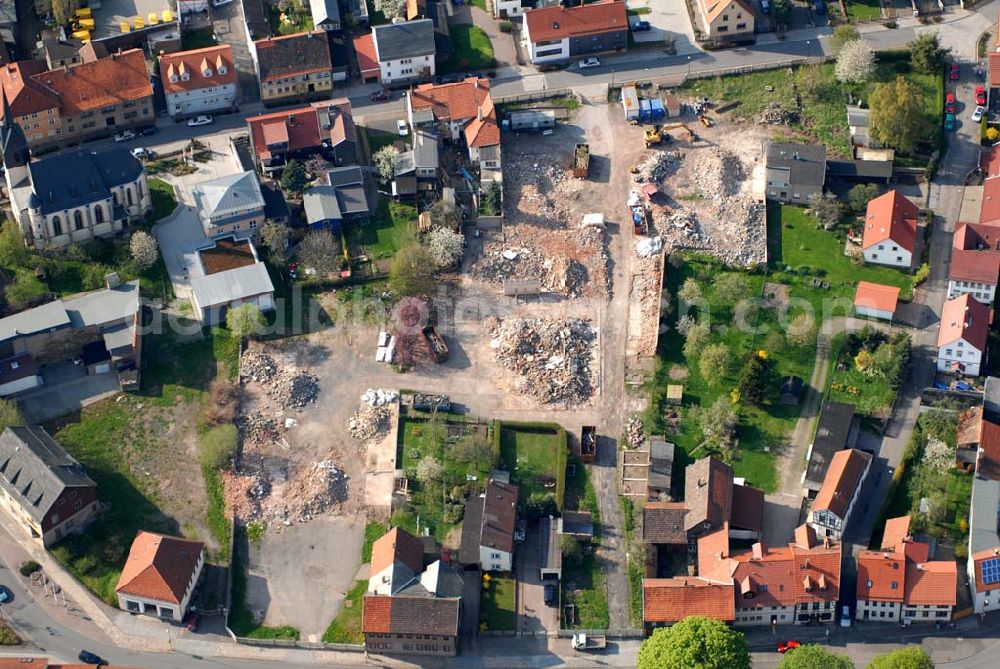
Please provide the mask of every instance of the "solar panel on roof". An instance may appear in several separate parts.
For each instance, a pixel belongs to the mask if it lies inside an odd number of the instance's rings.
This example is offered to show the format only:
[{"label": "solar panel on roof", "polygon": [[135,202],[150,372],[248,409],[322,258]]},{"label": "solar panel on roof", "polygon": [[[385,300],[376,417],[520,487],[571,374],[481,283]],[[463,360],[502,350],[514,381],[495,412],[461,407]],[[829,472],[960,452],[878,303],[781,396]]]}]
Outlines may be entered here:
[{"label": "solar panel on roof", "polygon": [[984,561],[981,566],[982,574],[982,581],[984,585],[994,584],[1000,582],[1000,558],[991,558],[991,559]]}]

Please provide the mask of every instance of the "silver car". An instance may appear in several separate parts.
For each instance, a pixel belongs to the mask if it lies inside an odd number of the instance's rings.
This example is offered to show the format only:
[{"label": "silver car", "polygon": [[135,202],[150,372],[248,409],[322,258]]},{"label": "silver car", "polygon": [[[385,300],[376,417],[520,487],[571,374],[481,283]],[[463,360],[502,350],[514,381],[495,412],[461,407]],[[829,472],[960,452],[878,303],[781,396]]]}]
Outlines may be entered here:
[{"label": "silver car", "polygon": [[986,110],[983,106],[977,106],[974,111],[971,118],[973,122],[977,123],[981,121],[984,115]]}]

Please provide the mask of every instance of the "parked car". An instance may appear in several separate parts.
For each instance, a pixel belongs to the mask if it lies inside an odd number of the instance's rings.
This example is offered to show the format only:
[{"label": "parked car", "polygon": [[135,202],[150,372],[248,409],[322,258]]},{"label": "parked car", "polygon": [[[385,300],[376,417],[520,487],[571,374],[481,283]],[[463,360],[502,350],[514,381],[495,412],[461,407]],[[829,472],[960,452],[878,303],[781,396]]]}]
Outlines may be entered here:
[{"label": "parked car", "polygon": [[5,603],[10,600],[10,594],[8,590],[4,586],[0,586],[0,604]]},{"label": "parked car", "polygon": [[955,112],[956,99],[955,94],[951,93],[946,94],[945,107],[945,112],[948,113],[954,114]]},{"label": "parked car", "polygon": [[793,649],[800,647],[801,643],[795,640],[789,640],[778,644],[777,650],[779,654],[784,654]]},{"label": "parked car", "polygon": [[90,665],[95,665],[99,667],[107,666],[110,663],[97,655],[86,650],[81,650],[78,656],[79,662]]},{"label": "parked car", "polygon": [[544,586],[543,598],[546,605],[551,606],[555,605],[556,601],[556,585],[548,584]]},{"label": "parked car", "polygon": [[387,89],[383,89],[381,90],[372,92],[370,95],[370,101],[375,102],[389,100],[391,99],[391,92]]},{"label": "parked car", "polygon": [[953,63],[950,65],[949,76],[950,81],[958,81],[960,77],[960,65],[957,63]]},{"label": "parked car", "polygon": [[155,158],[155,152],[150,149],[139,147],[131,150],[131,155],[136,158],[140,160],[151,160]]},{"label": "parked car", "polygon": [[154,124],[149,126],[144,126],[136,129],[136,132],[139,137],[144,137],[153,135],[157,133],[157,128]]},{"label": "parked car", "polygon": [[587,69],[597,67],[601,65],[599,58],[595,57],[589,57],[579,61],[578,66],[581,69]]},{"label": "parked car", "polygon": [[981,106],[977,106],[972,115],[972,121],[977,123],[981,121],[985,113],[985,107]]},{"label": "parked car", "polygon": [[762,13],[766,14],[770,13],[771,9],[770,0],[761,0],[760,3]]},{"label": "parked car", "polygon": [[135,139],[136,135],[133,131],[129,130],[125,130],[116,134],[114,137],[114,141],[117,143],[121,143],[130,141]]},{"label": "parked car", "polygon": [[817,15],[822,16],[826,14],[826,8],[824,0],[814,0],[813,5],[813,10]]},{"label": "parked car", "polygon": [[651,30],[651,25],[648,21],[642,20],[636,20],[632,25],[632,32],[643,32]]},{"label": "parked car", "polygon": [[406,121],[402,119],[397,119],[397,131],[400,136],[407,136],[409,133],[408,127]]},{"label": "parked car", "polygon": [[211,124],[213,120],[212,116],[208,115],[200,115],[195,117],[188,120],[187,125],[191,127],[195,127],[200,126]]},{"label": "parked car", "polygon": [[954,113],[946,113],[944,119],[944,126],[945,130],[952,131],[956,128],[956,118]]},{"label": "parked car", "polygon": [[851,611],[849,605],[843,605],[842,610],[840,624],[842,628],[847,628],[851,627],[852,621]]},{"label": "parked car", "polygon": [[986,105],[986,91],[984,85],[977,85],[975,89],[975,100],[977,105],[984,106]]},{"label": "parked car", "polygon": [[953,629],[956,627],[955,622],[951,621],[940,621],[936,622],[934,626],[936,630],[942,630]]}]

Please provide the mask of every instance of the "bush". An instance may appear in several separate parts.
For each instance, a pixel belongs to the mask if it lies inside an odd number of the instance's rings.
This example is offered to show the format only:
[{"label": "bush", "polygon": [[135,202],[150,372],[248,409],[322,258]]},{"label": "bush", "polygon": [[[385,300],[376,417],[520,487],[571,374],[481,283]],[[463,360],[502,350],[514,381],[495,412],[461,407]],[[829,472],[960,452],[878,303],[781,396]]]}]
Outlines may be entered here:
[{"label": "bush", "polygon": [[500,31],[504,33],[511,33],[513,28],[513,23],[509,20],[501,20],[498,25]]},{"label": "bush", "polygon": [[0,646],[13,646],[21,644],[21,639],[8,627],[4,624],[0,622]]},{"label": "bush", "polygon": [[923,263],[914,274],[913,283],[914,287],[918,286],[924,282],[928,278],[930,273],[930,269],[928,263]]},{"label": "bush", "polygon": [[218,469],[227,465],[235,452],[238,435],[235,425],[227,424],[217,426],[209,430],[202,436],[199,451],[199,460],[203,466]]},{"label": "bush", "polygon": [[26,561],[20,565],[19,570],[22,576],[28,577],[32,574],[41,569],[40,564],[32,560],[28,560],[30,561]]}]

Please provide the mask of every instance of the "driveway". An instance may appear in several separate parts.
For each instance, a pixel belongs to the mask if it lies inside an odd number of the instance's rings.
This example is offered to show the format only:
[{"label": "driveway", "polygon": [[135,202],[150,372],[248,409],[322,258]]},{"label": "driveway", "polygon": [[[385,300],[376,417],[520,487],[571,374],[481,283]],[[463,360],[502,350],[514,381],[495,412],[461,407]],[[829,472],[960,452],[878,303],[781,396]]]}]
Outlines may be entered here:
[{"label": "driveway", "polygon": [[645,20],[651,24],[651,31],[633,33],[634,42],[640,46],[646,43],[660,43],[669,38],[674,40],[677,55],[696,53],[700,51],[695,42],[694,31],[685,0],[627,0],[627,8],[637,10],[648,8],[651,12],[641,15],[628,17],[631,23],[637,20]]},{"label": "driveway", "polygon": [[198,258],[197,249],[205,245],[207,240],[195,207],[184,204],[178,207],[172,215],[156,224],[153,231],[159,245],[161,254],[165,262],[176,297],[187,300],[191,295],[190,278],[203,275],[203,269]]},{"label": "driveway", "polygon": [[[45,385],[21,395],[17,398],[23,413],[31,424],[39,424],[78,410],[90,404],[120,392],[120,388],[117,374],[108,374],[82,375],[77,378],[53,385]],[[46,371],[43,367],[43,378]]]},{"label": "driveway", "polygon": [[[544,603],[544,585],[540,578],[539,561],[539,536],[537,528],[527,534],[526,540],[517,550],[516,555],[517,602],[516,633],[521,634],[532,634],[549,631],[558,631],[558,609],[554,606],[549,606]],[[546,583],[559,587],[557,581],[553,580]]]},{"label": "driveway", "polygon": [[259,101],[259,86],[256,72],[246,39],[243,17],[242,2],[230,2],[224,5],[212,8],[213,28],[216,36],[220,42],[231,46],[239,77],[239,91],[241,103],[249,103]]}]

